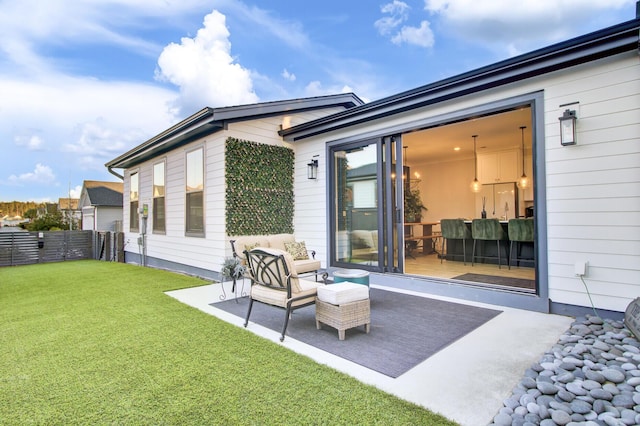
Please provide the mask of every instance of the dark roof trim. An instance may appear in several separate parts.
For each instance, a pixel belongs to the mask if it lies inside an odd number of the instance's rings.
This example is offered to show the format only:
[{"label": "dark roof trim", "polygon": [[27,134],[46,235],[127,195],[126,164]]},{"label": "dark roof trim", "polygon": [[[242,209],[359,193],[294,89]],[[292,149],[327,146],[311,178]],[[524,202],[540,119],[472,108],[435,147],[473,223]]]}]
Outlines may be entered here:
[{"label": "dark roof trim", "polygon": [[286,129],[279,132],[284,139],[291,142],[396,114],[519,81],[620,53],[638,49],[640,19],[636,19],[544,48],[408,91],[325,117]]},{"label": "dark roof trim", "polygon": [[230,123],[251,120],[269,116],[280,115],[330,107],[336,107],[351,108],[365,103],[353,93],[340,94],[252,104],[218,108],[206,107],[138,146],[105,164],[109,171],[113,173],[112,168],[128,168],[198,139],[224,129]]}]

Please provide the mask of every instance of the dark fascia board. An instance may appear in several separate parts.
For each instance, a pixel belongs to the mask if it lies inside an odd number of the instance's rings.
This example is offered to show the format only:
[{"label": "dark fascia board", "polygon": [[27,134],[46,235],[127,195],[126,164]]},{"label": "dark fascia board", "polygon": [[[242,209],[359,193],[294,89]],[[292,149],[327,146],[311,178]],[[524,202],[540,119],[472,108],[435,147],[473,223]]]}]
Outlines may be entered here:
[{"label": "dark fascia board", "polygon": [[226,128],[228,123],[250,120],[266,117],[336,106],[351,108],[365,104],[362,100],[353,93],[342,94],[268,102],[218,108],[206,107],[138,146],[105,164],[108,169],[119,168],[129,168],[181,146]]},{"label": "dark fascia board", "polygon": [[627,51],[638,50],[640,19],[630,21],[515,57],[465,73],[341,112],[286,129],[279,132],[286,141],[293,142],[316,135],[363,123],[489,89],[595,60]]}]

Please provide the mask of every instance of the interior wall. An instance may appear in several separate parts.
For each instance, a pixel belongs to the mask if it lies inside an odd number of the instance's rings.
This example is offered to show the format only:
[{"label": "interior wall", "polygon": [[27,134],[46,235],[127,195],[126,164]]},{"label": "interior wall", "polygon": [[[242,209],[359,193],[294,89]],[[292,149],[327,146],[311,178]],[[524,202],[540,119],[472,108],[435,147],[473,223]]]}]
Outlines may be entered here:
[{"label": "interior wall", "polygon": [[473,159],[434,163],[411,164],[412,173],[416,171],[420,173],[421,179],[419,186],[423,202],[429,210],[423,213],[423,222],[437,222],[444,218],[472,218],[478,216],[475,211],[475,194],[470,191],[470,184],[474,177],[474,170]]}]

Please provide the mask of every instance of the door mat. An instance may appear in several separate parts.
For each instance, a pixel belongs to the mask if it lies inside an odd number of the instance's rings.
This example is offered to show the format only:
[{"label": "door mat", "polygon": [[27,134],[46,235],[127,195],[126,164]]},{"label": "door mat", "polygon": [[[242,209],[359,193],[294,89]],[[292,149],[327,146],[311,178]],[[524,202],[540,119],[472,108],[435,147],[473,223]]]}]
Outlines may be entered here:
[{"label": "door mat", "polygon": [[535,280],[499,276],[469,273],[468,273],[451,278],[458,280],[504,286],[513,287],[524,289],[535,290]]},{"label": "door mat", "polygon": [[[315,305],[295,310],[287,328],[286,338],[293,338],[315,347],[391,377],[396,378],[434,354],[498,315],[500,311],[371,288],[370,292],[371,312],[371,322],[370,333],[366,334],[363,326],[346,330],[346,339],[340,342],[336,329],[323,324],[321,330],[316,330],[315,313]],[[284,322],[285,310],[255,302],[253,306],[248,329],[252,327],[253,322],[280,333]],[[240,299],[214,303],[210,305],[245,319],[248,306],[248,297]]]}]

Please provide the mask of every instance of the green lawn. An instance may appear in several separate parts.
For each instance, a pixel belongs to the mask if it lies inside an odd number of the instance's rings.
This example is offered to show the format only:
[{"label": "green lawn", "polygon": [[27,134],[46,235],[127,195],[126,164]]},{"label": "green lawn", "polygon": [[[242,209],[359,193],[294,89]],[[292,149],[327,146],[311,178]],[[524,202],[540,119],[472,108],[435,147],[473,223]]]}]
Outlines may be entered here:
[{"label": "green lawn", "polygon": [[183,304],[165,295],[164,291],[207,284],[199,279],[138,266],[94,261],[78,261],[51,264],[0,268],[0,425],[111,424],[218,424],[222,425],[251,424],[323,424],[438,425],[455,424],[422,408],[385,393],[244,330]]}]

